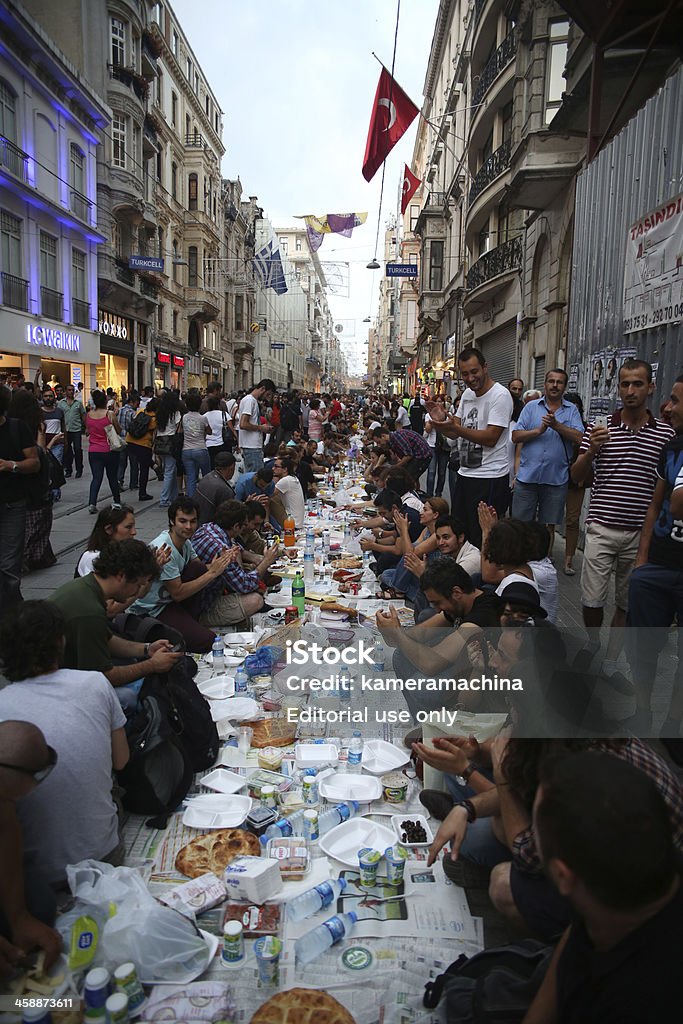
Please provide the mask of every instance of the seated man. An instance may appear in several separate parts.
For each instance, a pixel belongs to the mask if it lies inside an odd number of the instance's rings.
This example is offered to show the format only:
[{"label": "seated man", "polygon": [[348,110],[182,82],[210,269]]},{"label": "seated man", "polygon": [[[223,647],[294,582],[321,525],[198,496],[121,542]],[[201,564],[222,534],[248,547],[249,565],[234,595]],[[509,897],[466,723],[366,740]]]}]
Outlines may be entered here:
[{"label": "seated man", "polygon": [[267,544],[261,533],[266,519],[266,510],[260,502],[255,500],[251,500],[244,503],[246,518],[240,536],[240,541],[243,547],[243,561],[247,564],[255,564],[265,552]]},{"label": "seated man", "polygon": [[197,485],[194,496],[199,508],[199,520],[201,524],[211,521],[214,513],[221,502],[235,499],[235,491],[230,482],[234,476],[236,460],[232,453],[220,451],[216,456],[213,471],[202,477]]},{"label": "seated man", "polygon": [[0,691],[0,719],[25,719],[39,728],[53,751],[47,763],[54,766],[47,779],[20,800],[18,810],[22,831],[25,858],[50,885],[58,886],[66,881],[66,866],[89,858],[121,865],[125,849],[120,841],[117,809],[112,796],[112,770],[123,769],[130,755],[124,728],[126,719],[113,688],[101,672],[58,668],[67,637],[65,616],[52,601],[28,601],[14,605],[0,626],[0,640],[5,674],[12,684]]},{"label": "seated man", "polygon": [[275,506],[273,511],[281,526],[284,522],[284,518],[290,517],[294,520],[296,528],[300,529],[303,525],[305,516],[305,505],[303,489],[296,475],[296,469],[294,460],[287,456],[279,456],[274,460],[273,473],[275,481],[275,497],[279,499],[284,516],[281,520]]},{"label": "seated man", "polygon": [[251,498],[257,498],[265,500],[273,494],[274,486],[272,469],[263,467],[255,472],[240,474],[235,489],[235,499],[244,502]]},{"label": "seated man", "polygon": [[638,770],[610,756],[587,752],[544,764],[534,808],[534,821],[545,871],[560,893],[570,902],[575,917],[558,944],[542,984],[524,1019],[524,1024],[625,1024],[629,1022],[674,1020],[680,1009],[680,967],[683,955],[683,892],[667,809],[651,780]]},{"label": "seated man", "polygon": [[54,592],[49,600],[61,610],[65,620],[65,644],[61,659],[62,668],[103,673],[114,688],[124,688],[119,696],[123,704],[135,703],[132,692],[128,692],[132,684],[150,674],[167,672],[182,655],[173,653],[169,640],[159,640],[151,644],[140,643],[112,634],[108,617],[108,602],[119,602],[125,606],[158,578],[160,570],[154,552],[140,541],[131,539],[109,543],[95,561],[93,573],[66,582]]},{"label": "seated man", "polygon": [[215,585],[204,591],[200,621],[205,624],[232,625],[244,622],[263,608],[265,586],[263,582],[278,554],[278,543],[267,549],[251,572],[244,568],[242,550],[238,539],[247,519],[247,505],[236,501],[224,502],[217,510],[212,522],[202,525],[193,536],[193,546],[198,556],[205,564],[209,564],[227,550],[232,556]]},{"label": "seated man", "polygon": [[198,505],[193,499],[183,496],[175,500],[168,509],[169,527],[151,542],[151,548],[155,550],[165,545],[169,545],[171,556],[147,594],[132,605],[130,611],[135,614],[152,615],[181,633],[190,652],[203,653],[210,651],[216,634],[200,623],[201,608],[200,593],[218,580],[234,556],[228,550],[218,553],[207,566],[198,558],[191,541],[198,528]]},{"label": "seated man", "polygon": [[361,524],[362,528],[367,528],[368,522],[382,524],[374,528],[375,539],[362,538],[360,542],[361,550],[375,552],[375,562],[374,571],[379,575],[397,565],[402,555],[402,544],[399,539],[394,518],[394,512],[400,512],[406,517],[408,525],[408,535],[410,542],[415,543],[421,532],[420,514],[413,506],[403,505],[400,496],[386,487],[375,496],[374,504],[378,512],[378,518]]},{"label": "seated man", "polygon": [[23,842],[17,807],[49,774],[55,762],[53,753],[40,729],[26,721],[9,720],[0,723],[0,978],[36,948],[43,950],[48,969],[54,963],[62,947],[61,935],[51,927],[56,915],[56,898],[44,877],[23,859]]},{"label": "seated man", "polygon": [[[464,525],[457,519],[449,515],[443,515],[438,518],[435,529],[437,552],[437,557],[448,557],[454,559],[472,578],[480,571],[481,552],[465,539]],[[427,561],[414,553],[409,553],[405,558],[406,568],[419,580],[427,567]],[[414,607],[416,619],[428,608],[428,603],[423,591],[414,596]]]}]

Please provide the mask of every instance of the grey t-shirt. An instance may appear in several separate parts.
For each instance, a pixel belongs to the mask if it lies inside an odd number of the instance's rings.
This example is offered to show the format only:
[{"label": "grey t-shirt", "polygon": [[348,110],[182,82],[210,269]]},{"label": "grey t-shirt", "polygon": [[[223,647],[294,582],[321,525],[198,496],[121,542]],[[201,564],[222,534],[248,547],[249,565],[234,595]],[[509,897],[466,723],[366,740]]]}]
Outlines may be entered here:
[{"label": "grey t-shirt", "polygon": [[58,752],[58,763],[50,775],[16,805],[22,829],[24,853],[35,863],[51,884],[66,879],[66,865],[88,858],[100,859],[108,855],[118,844],[118,824],[116,807],[112,798],[112,732],[124,726],[126,719],[113,687],[101,673],[61,669],[53,673],[11,684],[0,691],[0,719],[30,721],[41,729],[47,742]]},{"label": "grey t-shirt", "polygon": [[182,425],[184,436],[183,450],[187,451],[202,449],[206,448],[206,441],[205,428],[210,426],[206,417],[196,412],[188,412],[183,416]]}]

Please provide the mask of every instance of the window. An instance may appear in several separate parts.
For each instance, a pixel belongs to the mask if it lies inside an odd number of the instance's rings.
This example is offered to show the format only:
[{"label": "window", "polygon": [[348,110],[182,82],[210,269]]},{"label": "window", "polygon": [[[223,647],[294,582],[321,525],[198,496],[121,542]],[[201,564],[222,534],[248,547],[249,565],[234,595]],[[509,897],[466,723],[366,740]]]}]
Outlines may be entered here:
[{"label": "window", "polygon": [[188,183],[188,209],[192,211],[196,211],[198,207],[197,205],[198,193],[198,177],[196,173],[189,174]]},{"label": "window", "polygon": [[208,94],[207,94],[205,98],[205,110],[207,118],[208,119],[210,120],[210,102]]},{"label": "window", "polygon": [[187,56],[186,71],[186,76],[189,83],[192,83],[193,65],[192,60]]},{"label": "window", "polygon": [[243,315],[244,303],[244,299],[243,295],[235,295],[235,330],[240,331],[244,330],[244,319]]},{"label": "window", "polygon": [[111,62],[113,66],[125,66],[126,62],[125,57],[125,33],[126,27],[124,22],[117,18],[111,17]]},{"label": "window", "polygon": [[430,247],[429,291],[440,291],[442,288],[443,274],[443,261],[444,245],[443,241],[432,241]]},{"label": "window", "polygon": [[512,102],[510,102],[504,106],[501,113],[502,121],[502,125],[501,140],[503,144],[511,138],[512,132],[512,122],[513,106]]},{"label": "window", "polygon": [[172,162],[171,173],[171,194],[173,199],[177,199],[177,164],[174,162]]},{"label": "window", "polygon": [[87,301],[86,253],[72,247],[72,299],[83,301]]},{"label": "window", "polygon": [[85,178],[85,156],[78,146],[71,144],[70,149],[70,169],[71,185],[73,189],[81,195],[85,195],[86,191]]},{"label": "window", "polygon": [[0,134],[10,141],[17,142],[16,127],[15,95],[4,81],[0,79]]},{"label": "window", "polygon": [[185,121],[185,126],[186,140],[190,138],[191,134],[191,119],[189,114],[186,114]]},{"label": "window", "polygon": [[188,250],[188,286],[193,287],[197,287],[198,281],[198,250],[196,246],[190,246]]},{"label": "window", "polygon": [[498,208],[498,245],[508,241],[511,236],[512,227],[510,210],[505,203],[501,203]]},{"label": "window", "polygon": [[0,214],[0,248],[1,268],[4,273],[22,277],[21,239],[21,227],[22,223],[20,219],[3,210]]},{"label": "window", "polygon": [[138,60],[137,60],[139,49],[139,37],[133,34],[131,40],[131,67],[137,71],[138,67]]},{"label": "window", "polygon": [[213,351],[217,351],[218,347],[217,340],[217,332],[214,328],[212,331],[212,349]]},{"label": "window", "polygon": [[172,51],[174,56],[178,61],[179,55],[179,39],[177,31],[173,30],[172,37]]},{"label": "window", "polygon": [[173,91],[171,96],[172,106],[171,115],[172,125],[175,127],[177,123],[178,95]]},{"label": "window", "polygon": [[489,221],[487,220],[481,229],[478,235],[478,255],[481,256],[490,250],[490,238]]},{"label": "window", "polygon": [[152,14],[152,21],[156,23],[161,28],[163,27],[162,22],[162,11],[163,9],[161,3],[153,3]]},{"label": "window", "polygon": [[164,322],[163,306],[161,302],[157,307],[157,327],[158,331],[163,332]]},{"label": "window", "polygon": [[203,334],[202,343],[204,349],[208,348],[208,330],[206,324],[203,327]]},{"label": "window", "polygon": [[295,248],[297,252],[301,252],[302,250],[302,241],[301,237],[297,236],[295,242]]},{"label": "window", "polygon": [[112,249],[118,257],[121,253],[121,234],[118,223],[119,222],[113,221],[111,228],[111,239]]},{"label": "window", "polygon": [[285,237],[281,237],[279,240],[279,244],[281,251],[283,255],[287,255],[288,249],[288,239]]},{"label": "window", "polygon": [[112,120],[111,130],[112,142],[112,161],[114,166],[120,168],[126,168],[126,119],[121,113],[114,112]]},{"label": "window", "polygon": [[197,72],[195,72],[194,75],[194,89],[195,95],[199,96],[199,76]]},{"label": "window", "polygon": [[491,155],[493,151],[493,131],[491,131],[489,135],[485,141],[482,148],[481,159],[481,165],[485,164],[488,159]]},{"label": "window", "polygon": [[133,141],[132,164],[133,171],[138,171],[142,169],[142,135],[140,126],[134,123],[133,128]]},{"label": "window", "polygon": [[163,113],[163,75],[160,69],[158,70],[155,85],[155,102]]},{"label": "window", "polygon": [[164,233],[163,228],[159,225],[157,232],[157,244],[158,246],[157,255],[164,258]]},{"label": "window", "polygon": [[156,154],[156,180],[162,185],[162,153],[159,149]]},{"label": "window", "polygon": [[414,233],[418,219],[419,219],[420,209],[419,205],[415,204],[410,204],[410,231]]},{"label": "window", "polygon": [[174,239],[172,245],[172,272],[173,280],[177,282],[177,278],[179,255],[178,243],[176,239]]},{"label": "window", "polygon": [[40,275],[41,285],[54,291],[57,291],[57,239],[41,230],[40,235]]},{"label": "window", "polygon": [[177,338],[178,328],[178,312],[174,308],[172,316],[172,326],[173,336]]},{"label": "window", "polygon": [[567,57],[569,21],[554,21],[549,24],[549,34],[550,38],[547,68],[547,93],[545,117],[545,123],[549,124],[555,115],[561,104],[565,84],[563,75]]}]

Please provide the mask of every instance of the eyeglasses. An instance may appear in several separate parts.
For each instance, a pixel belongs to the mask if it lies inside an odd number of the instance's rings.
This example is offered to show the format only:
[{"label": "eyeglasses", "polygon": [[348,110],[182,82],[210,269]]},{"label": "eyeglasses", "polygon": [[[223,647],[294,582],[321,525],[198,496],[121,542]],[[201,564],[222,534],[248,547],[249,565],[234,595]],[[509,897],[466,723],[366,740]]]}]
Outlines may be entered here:
[{"label": "eyeglasses", "polygon": [[49,760],[46,766],[37,770],[33,770],[20,766],[0,763],[0,768],[18,771],[24,774],[31,776],[36,783],[39,783],[49,776],[56,765],[58,760],[58,754],[49,744],[47,747]]}]

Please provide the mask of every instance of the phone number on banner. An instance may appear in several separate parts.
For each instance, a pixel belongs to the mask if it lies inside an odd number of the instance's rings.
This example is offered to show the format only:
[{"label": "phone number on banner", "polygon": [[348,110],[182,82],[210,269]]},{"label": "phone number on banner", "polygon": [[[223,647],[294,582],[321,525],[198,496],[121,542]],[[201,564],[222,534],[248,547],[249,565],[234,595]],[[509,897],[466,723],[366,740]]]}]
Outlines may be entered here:
[{"label": "phone number on banner", "polygon": [[626,318],[624,320],[623,329],[624,333],[628,333],[642,330],[683,319],[683,302],[675,304],[671,304],[659,307],[650,313],[645,313]]}]

